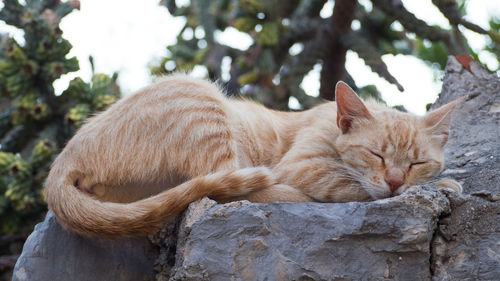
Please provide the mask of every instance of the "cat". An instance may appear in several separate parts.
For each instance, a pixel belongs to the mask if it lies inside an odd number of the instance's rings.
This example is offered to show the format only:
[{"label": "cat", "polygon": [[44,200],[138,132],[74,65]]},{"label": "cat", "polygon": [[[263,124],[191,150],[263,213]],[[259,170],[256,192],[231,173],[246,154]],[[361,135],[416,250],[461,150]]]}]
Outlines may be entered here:
[{"label": "cat", "polygon": [[[411,186],[427,182],[440,173],[444,164],[443,147],[448,137],[452,111],[465,97],[454,101],[421,117],[398,111],[372,101],[363,102],[347,84],[340,82],[335,87],[336,102],[328,102],[301,112],[285,112],[272,110],[252,101],[227,98],[215,84],[205,80],[191,78],[181,73],[165,77],[155,84],[110,106],[107,110],[90,118],[77,132],[54,161],[45,184],[44,193],[47,204],[62,225],[82,235],[98,235],[112,238],[154,233],[167,219],[180,213],[193,201],[206,196],[221,202],[244,199],[264,203],[279,201],[302,202],[335,202],[368,201],[399,195]],[[461,184],[446,178],[435,185],[461,191]]]}]

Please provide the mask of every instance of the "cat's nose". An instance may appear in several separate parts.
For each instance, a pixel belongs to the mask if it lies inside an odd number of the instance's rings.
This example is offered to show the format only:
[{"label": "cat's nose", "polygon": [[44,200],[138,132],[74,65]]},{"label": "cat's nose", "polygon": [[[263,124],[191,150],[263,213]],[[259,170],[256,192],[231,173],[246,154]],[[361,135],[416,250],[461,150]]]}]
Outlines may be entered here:
[{"label": "cat's nose", "polygon": [[395,168],[391,168],[386,171],[385,177],[385,181],[388,185],[391,191],[394,192],[401,186],[404,184],[405,179],[404,172],[400,169]]}]

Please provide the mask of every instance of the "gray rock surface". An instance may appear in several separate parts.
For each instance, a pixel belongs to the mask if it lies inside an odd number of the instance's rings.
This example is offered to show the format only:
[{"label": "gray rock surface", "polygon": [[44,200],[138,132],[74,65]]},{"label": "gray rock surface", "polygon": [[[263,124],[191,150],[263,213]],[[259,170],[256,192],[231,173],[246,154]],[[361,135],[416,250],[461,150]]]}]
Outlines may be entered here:
[{"label": "gray rock surface", "polygon": [[436,108],[461,96],[469,95],[469,99],[455,110],[453,117],[451,134],[445,150],[447,164],[442,176],[454,178],[462,183],[464,188],[464,193],[472,193],[484,190],[496,193],[500,193],[500,80],[495,74],[490,74],[475,62],[471,64],[472,73],[462,67],[460,63],[451,56],[446,69],[442,92],[439,99],[431,108]]},{"label": "gray rock surface", "polygon": [[449,58],[440,99],[432,106],[434,108],[466,94],[470,95],[470,99],[458,108],[454,117],[450,139],[446,147],[447,164],[443,174],[461,181],[464,187],[464,192],[472,194],[472,197],[450,196],[450,215],[442,217],[439,221],[438,227],[433,244],[432,267],[435,280],[500,280],[500,90],[500,79],[495,75],[490,74],[476,63],[471,63],[471,71],[467,70],[453,58]]},{"label": "gray rock surface", "polygon": [[57,222],[53,214],[49,211],[44,222],[38,224],[25,243],[23,252],[16,264],[13,275],[13,281],[50,281],[54,280],[89,281],[109,280],[118,281],[147,281],[154,280],[155,273],[153,265],[157,255],[157,251],[146,238],[111,240],[100,238],[85,238],[64,230]]},{"label": "gray rock surface", "polygon": [[[97,238],[87,239],[65,231],[57,223],[50,212],[44,222],[38,225],[26,243],[23,253],[16,266],[14,280],[188,280],[500,280],[500,187],[499,183],[500,131],[500,80],[477,65],[471,65],[471,72],[462,67],[454,58],[450,58],[441,95],[433,108],[466,94],[471,96],[455,113],[450,139],[446,148],[447,164],[442,176],[454,178],[463,183],[465,195],[460,195],[448,190],[436,190],[429,186],[417,187],[398,197],[366,203],[323,204],[319,203],[289,203],[255,204],[243,201],[220,205],[209,199],[205,198],[191,204],[184,214],[149,240],[161,247],[159,254],[145,238],[114,241]],[[155,278],[153,268],[157,271]]]},{"label": "gray rock surface", "polygon": [[442,217],[439,221],[435,237],[432,243],[433,254],[432,259],[432,267],[435,280],[500,280],[500,202],[487,200],[473,196],[464,197],[449,193],[451,211],[449,215]]},{"label": "gray rock surface", "polygon": [[425,186],[413,188],[399,197],[367,203],[322,204],[318,203],[289,203],[255,204],[243,201],[219,205],[208,199],[193,203],[185,214],[178,231],[175,266],[168,268],[168,274],[159,274],[156,280],[385,280],[500,280],[500,203],[497,199],[458,194],[446,189],[440,190]]},{"label": "gray rock surface", "polygon": [[171,280],[375,280],[425,280],[430,278],[430,245],[439,215],[449,210],[449,203],[444,194],[428,188],[416,189],[402,197],[368,203],[327,204],[315,203],[296,204],[292,203],[254,204],[244,201],[214,206],[197,218],[188,212],[181,226],[181,231],[187,227],[187,221],[197,221],[191,223],[189,234],[179,241],[183,245],[177,249],[177,258]]}]

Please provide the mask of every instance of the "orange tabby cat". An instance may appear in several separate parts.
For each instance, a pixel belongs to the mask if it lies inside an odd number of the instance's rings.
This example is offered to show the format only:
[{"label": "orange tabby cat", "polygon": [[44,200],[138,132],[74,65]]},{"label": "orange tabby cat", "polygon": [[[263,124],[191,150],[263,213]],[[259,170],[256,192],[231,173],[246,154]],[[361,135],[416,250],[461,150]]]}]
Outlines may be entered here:
[{"label": "orange tabby cat", "polygon": [[[336,88],[336,102],[329,102],[303,112],[284,112],[269,110],[254,102],[227,99],[216,86],[207,81],[194,79],[183,75],[172,75],[130,97],[123,99],[89,120],[68,143],[54,162],[46,183],[45,198],[49,207],[63,225],[81,234],[88,235],[93,233],[108,237],[127,236],[151,233],[160,228],[167,218],[178,214],[190,203],[204,196],[208,196],[221,202],[242,199],[258,202],[289,201],[301,202],[308,201],[333,202],[367,201],[399,195],[412,185],[426,183],[443,169],[443,147],[448,137],[451,111],[462,99],[450,103],[422,117],[414,116],[394,110],[373,102],[363,103],[345,83],[339,82]],[[443,180],[437,186],[452,188],[460,192],[462,186],[453,180]]]}]

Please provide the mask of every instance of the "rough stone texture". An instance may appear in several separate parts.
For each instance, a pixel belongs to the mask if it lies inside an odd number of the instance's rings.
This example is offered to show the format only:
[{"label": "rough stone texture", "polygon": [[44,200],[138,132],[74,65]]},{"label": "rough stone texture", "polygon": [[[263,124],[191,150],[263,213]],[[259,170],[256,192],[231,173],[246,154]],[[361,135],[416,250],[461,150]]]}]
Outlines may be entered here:
[{"label": "rough stone texture", "polygon": [[469,197],[463,197],[450,193],[448,197],[451,203],[451,215],[442,218],[439,222],[437,232],[432,244],[433,254],[432,264],[435,280],[500,280],[500,201],[493,202],[473,196]]},{"label": "rough stone texture", "polygon": [[436,108],[461,96],[469,95],[469,99],[454,112],[452,124],[452,131],[445,150],[447,163],[446,168],[442,174],[462,182],[464,189],[464,193],[472,193],[484,190],[496,193],[500,193],[500,85],[500,80],[496,75],[490,74],[480,66],[475,63],[471,64],[472,73],[461,66],[455,58],[450,57],[446,70],[442,92],[439,99],[431,108]]},{"label": "rough stone texture", "polygon": [[424,280],[430,278],[430,243],[438,216],[449,208],[447,197],[433,189],[416,189],[402,197],[368,203],[327,204],[315,203],[296,204],[290,203],[254,204],[244,201],[214,206],[196,220],[190,212],[186,217],[180,229],[185,229],[187,221],[195,221],[190,227],[189,234],[178,242],[183,246],[178,248],[176,265],[171,280],[376,280]]},{"label": "rough stone texture", "polygon": [[446,150],[447,163],[443,175],[463,182],[465,195],[459,195],[448,190],[437,190],[430,187],[415,187],[401,196],[369,203],[346,203],[342,204],[296,203],[254,204],[244,201],[220,205],[206,198],[191,204],[185,213],[150,240],[161,247],[159,255],[145,239],[112,241],[101,239],[86,239],[64,231],[49,213],[45,222],[39,224],[28,240],[14,272],[14,280],[154,280],[153,265],[157,272],[156,281],[173,280],[500,280],[500,187],[499,183],[500,131],[500,80],[475,64],[471,65],[471,72],[464,69],[454,58],[450,58],[441,95],[434,108],[468,93],[471,97],[455,111],[451,134]]},{"label": "rough stone texture", "polygon": [[441,97],[433,107],[436,107],[462,95],[469,94],[471,98],[457,110],[452,126],[452,135],[447,145],[446,154],[448,163],[443,174],[463,182],[465,193],[471,193],[473,197],[450,196],[451,215],[442,218],[439,222],[439,227],[432,244],[433,253],[432,266],[435,280],[498,280],[500,276],[500,124],[500,78],[490,74],[473,62],[471,72],[467,71],[454,58],[449,59]]},{"label": "rough stone texture", "polygon": [[[203,198],[190,204],[184,214],[176,217],[173,221],[169,223],[158,233],[151,238],[152,243],[160,247],[160,254],[155,264],[155,270],[159,273],[155,276],[157,281],[165,281],[170,279],[172,268],[176,263],[176,249],[178,248],[182,249],[184,246],[184,238],[189,234],[191,227],[206,211],[216,204],[216,202],[207,198]],[[179,231],[180,227],[182,223],[182,231]]]},{"label": "rough stone texture", "polygon": [[472,194],[472,197],[463,197],[452,194],[449,197],[451,209],[450,215],[440,219],[438,228],[432,244],[432,267],[435,280],[500,280],[500,121],[500,78],[490,74],[476,64],[471,64],[471,72],[466,71],[455,59],[450,58],[448,64],[441,96],[433,108],[468,93],[471,99],[459,108],[452,124],[452,134],[447,146],[446,154],[448,163],[443,174],[461,181],[464,186],[464,192]]},{"label": "rough stone texture", "polygon": [[22,255],[18,260],[14,270],[13,281],[33,281],[38,280],[42,281],[59,280],[86,281],[106,280],[129,281],[145,281],[154,280],[155,273],[153,265],[158,253],[146,238],[124,239],[114,241],[102,238],[96,238],[88,239],[66,231],[58,224],[53,214],[49,212],[44,222],[38,224],[25,243]]}]

